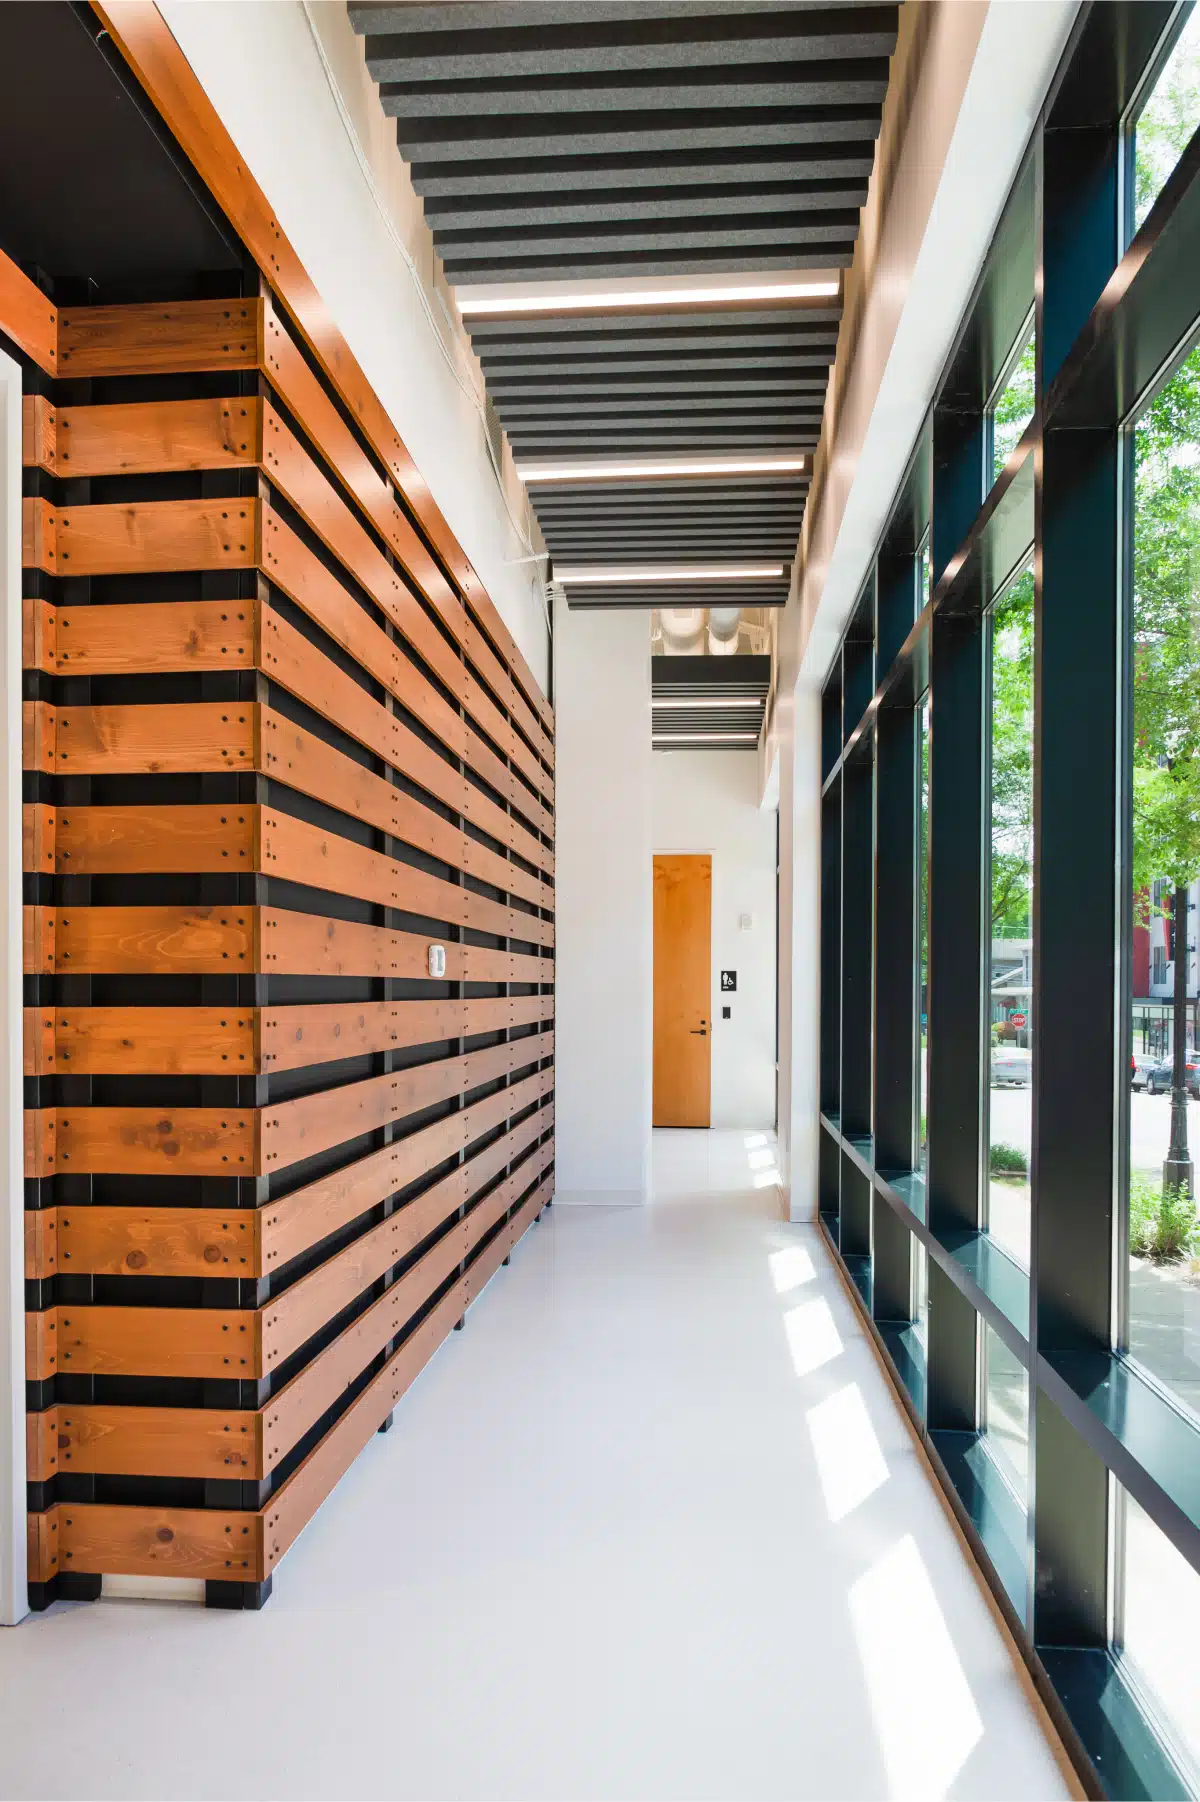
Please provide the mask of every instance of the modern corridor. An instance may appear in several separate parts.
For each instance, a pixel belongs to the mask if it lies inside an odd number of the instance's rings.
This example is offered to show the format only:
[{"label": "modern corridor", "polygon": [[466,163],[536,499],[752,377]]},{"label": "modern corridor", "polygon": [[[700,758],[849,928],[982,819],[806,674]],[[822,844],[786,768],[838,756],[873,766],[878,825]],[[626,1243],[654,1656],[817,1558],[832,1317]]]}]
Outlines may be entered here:
[{"label": "modern corridor", "polygon": [[561,1797],[1047,1798],[1078,1794],[1046,1741],[1022,1670],[1008,1649],[816,1230],[780,1223],[770,1143],[762,1134],[657,1133],[654,1204],[644,1209],[555,1208],[519,1246],[459,1335],[453,1335],[294,1549],[262,1614],[228,1614],[152,1601],[62,1605],[0,1637],[0,1686],[7,1701],[0,1784],[4,1796]]}]

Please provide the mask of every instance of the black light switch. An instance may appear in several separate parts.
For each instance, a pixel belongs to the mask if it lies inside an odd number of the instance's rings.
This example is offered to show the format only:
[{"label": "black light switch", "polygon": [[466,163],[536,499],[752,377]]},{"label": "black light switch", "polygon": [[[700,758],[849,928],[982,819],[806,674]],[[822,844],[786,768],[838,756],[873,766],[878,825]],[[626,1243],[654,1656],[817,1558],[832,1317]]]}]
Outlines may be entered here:
[{"label": "black light switch", "polygon": [[731,1007],[727,1005],[722,1007],[722,1018],[727,1020],[731,1018]]}]

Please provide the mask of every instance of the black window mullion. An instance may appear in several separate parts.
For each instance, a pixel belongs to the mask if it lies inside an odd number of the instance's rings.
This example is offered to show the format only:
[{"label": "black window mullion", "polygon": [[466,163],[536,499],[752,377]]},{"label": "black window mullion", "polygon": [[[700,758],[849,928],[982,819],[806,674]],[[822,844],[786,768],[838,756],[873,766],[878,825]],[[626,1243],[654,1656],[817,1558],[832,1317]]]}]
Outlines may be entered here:
[{"label": "black window mullion", "polygon": [[841,1129],[848,1138],[867,1137],[871,1131],[871,1030],[872,964],[873,769],[868,745],[864,754],[847,763],[843,772],[842,950]]},{"label": "black window mullion", "polygon": [[875,916],[874,1146],[876,1166],[886,1173],[914,1169],[916,992],[912,967],[916,954],[916,815],[918,714],[910,705],[881,709],[877,717]]},{"label": "black window mullion", "polygon": [[985,621],[979,613],[935,617],[931,629],[931,676],[932,716],[930,767],[928,1196],[929,1224],[938,1236],[979,1227],[983,1065],[982,1046],[985,745],[984,736]]}]

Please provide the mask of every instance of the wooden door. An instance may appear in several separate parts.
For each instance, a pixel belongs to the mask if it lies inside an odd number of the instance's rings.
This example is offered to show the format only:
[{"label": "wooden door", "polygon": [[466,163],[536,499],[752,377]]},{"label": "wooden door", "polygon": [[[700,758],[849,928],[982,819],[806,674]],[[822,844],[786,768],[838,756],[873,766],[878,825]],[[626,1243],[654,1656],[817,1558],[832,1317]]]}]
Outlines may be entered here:
[{"label": "wooden door", "polygon": [[653,1122],[656,1127],[706,1127],[710,1126],[711,943],[711,856],[662,854],[654,856],[654,1051]]}]

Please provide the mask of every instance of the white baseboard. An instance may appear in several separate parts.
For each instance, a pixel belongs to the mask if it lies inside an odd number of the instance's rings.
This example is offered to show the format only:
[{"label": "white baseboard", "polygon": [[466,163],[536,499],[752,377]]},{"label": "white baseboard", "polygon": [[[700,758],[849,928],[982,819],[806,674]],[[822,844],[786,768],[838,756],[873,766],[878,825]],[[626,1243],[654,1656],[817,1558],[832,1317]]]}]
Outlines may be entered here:
[{"label": "white baseboard", "polygon": [[617,1207],[640,1206],[646,1203],[646,1193],[642,1190],[571,1190],[555,1189],[554,1206],[596,1206]]}]

